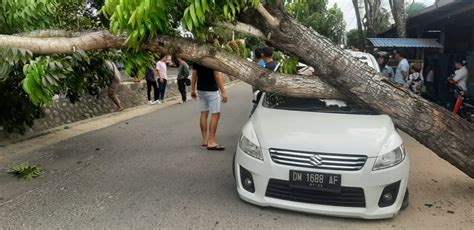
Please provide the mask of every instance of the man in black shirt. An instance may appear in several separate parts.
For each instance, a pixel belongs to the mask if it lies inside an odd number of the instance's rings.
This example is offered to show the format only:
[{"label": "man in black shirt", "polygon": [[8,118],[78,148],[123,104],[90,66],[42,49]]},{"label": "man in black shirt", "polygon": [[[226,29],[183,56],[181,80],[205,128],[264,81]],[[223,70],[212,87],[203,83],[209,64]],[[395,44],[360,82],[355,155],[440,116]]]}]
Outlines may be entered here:
[{"label": "man in black shirt", "polygon": [[[214,70],[196,63],[193,65],[192,84],[192,91],[191,96],[196,99],[199,95],[201,112],[200,119],[200,126],[203,140],[202,145],[203,147],[207,147],[208,150],[216,150],[220,151],[225,150],[224,146],[217,144],[216,137],[217,128],[220,117],[220,109],[221,95],[222,97],[222,102],[226,103],[228,99],[224,86],[223,80],[220,72]],[[211,119],[209,123],[209,128],[207,124],[209,113],[211,113]]]},{"label": "man in black shirt", "polygon": [[265,63],[265,68],[272,70],[270,71],[274,71],[276,70],[277,64],[273,59],[274,48],[270,47],[266,47],[264,48],[263,49],[263,59]]}]

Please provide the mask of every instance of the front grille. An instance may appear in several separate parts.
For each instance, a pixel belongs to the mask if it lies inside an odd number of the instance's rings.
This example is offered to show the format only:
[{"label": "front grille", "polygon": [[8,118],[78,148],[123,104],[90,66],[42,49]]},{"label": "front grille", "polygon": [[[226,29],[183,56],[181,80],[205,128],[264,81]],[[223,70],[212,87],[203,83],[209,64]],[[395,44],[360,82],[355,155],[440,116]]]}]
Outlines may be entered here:
[{"label": "front grille", "polygon": [[350,207],[366,207],[364,192],[362,188],[350,187],[341,187],[341,191],[338,193],[329,192],[305,189],[293,188],[289,186],[289,182],[284,180],[270,179],[266,192],[266,196],[268,197],[285,200],[299,202],[316,204],[325,205],[337,206]]},{"label": "front grille", "polygon": [[322,169],[335,170],[344,170],[353,171],[360,170],[364,165],[367,159],[367,156],[361,155],[327,154],[329,153],[318,153],[299,151],[286,150],[276,149],[270,149],[269,151],[272,159],[274,163],[285,165],[296,166],[301,167]]}]

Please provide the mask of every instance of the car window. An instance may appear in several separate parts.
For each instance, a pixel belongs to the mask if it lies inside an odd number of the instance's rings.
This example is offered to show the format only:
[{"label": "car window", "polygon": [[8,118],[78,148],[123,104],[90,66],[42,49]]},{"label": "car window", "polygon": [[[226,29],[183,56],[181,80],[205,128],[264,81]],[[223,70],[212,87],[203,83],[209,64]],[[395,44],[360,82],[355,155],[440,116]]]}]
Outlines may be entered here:
[{"label": "car window", "polygon": [[362,62],[366,64],[370,67],[374,68],[375,69],[374,63],[372,63],[370,59],[368,58],[370,57],[359,55],[361,56],[353,56],[357,59]]},{"label": "car window", "polygon": [[372,110],[363,105],[357,103],[344,101],[335,99],[318,99],[302,98],[282,96],[277,94],[265,94],[262,104],[265,108],[276,109],[298,111],[312,112],[333,113],[354,114],[373,115],[377,114]]}]

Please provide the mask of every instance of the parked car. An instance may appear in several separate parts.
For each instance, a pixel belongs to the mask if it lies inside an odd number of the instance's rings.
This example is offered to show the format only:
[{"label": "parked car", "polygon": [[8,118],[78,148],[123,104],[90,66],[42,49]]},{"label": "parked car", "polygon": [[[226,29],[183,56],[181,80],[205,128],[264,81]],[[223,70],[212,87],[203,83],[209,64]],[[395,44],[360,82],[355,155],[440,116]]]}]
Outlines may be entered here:
[{"label": "parked car", "polygon": [[357,59],[366,64],[374,69],[378,72],[381,72],[380,68],[375,57],[371,54],[358,51],[348,50],[345,51],[349,53],[353,56],[353,57]]},{"label": "parked car", "polygon": [[237,147],[233,167],[236,183],[237,191],[241,199],[257,205],[274,207],[317,214],[374,219],[394,217],[402,207],[408,206],[408,194],[407,186],[409,174],[409,159],[402,140],[389,116],[378,114],[360,104],[331,99],[314,99],[296,98],[264,93],[253,102],[257,104],[254,114],[244,126]]}]

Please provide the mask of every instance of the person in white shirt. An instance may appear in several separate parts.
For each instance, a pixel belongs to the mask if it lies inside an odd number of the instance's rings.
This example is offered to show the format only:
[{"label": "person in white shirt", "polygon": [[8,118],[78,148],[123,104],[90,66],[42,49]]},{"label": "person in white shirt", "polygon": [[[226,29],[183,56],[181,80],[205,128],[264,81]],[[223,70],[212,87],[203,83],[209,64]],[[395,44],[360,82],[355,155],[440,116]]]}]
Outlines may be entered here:
[{"label": "person in white shirt", "polygon": [[396,72],[393,79],[389,79],[400,85],[404,85],[409,75],[409,70],[410,68],[408,60],[405,57],[404,51],[402,50],[397,50],[393,53],[395,53],[394,57],[399,63],[396,69]]},{"label": "person in white shirt", "polygon": [[456,60],[455,62],[455,66],[456,70],[452,79],[456,84],[458,86],[466,93],[467,93],[467,88],[468,72],[466,66],[465,68],[466,62],[465,60]]},{"label": "person in white shirt", "polygon": [[158,103],[160,104],[164,102],[164,100],[165,92],[167,84],[167,68],[166,61],[169,55],[165,54],[163,55],[162,55],[160,59],[157,63],[156,65],[156,69],[158,84]]}]

